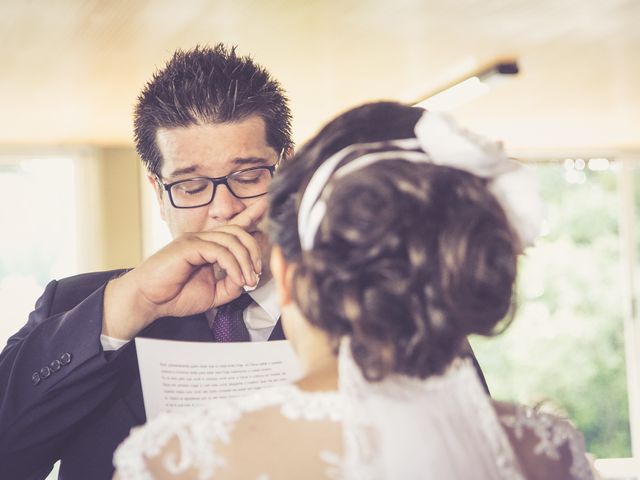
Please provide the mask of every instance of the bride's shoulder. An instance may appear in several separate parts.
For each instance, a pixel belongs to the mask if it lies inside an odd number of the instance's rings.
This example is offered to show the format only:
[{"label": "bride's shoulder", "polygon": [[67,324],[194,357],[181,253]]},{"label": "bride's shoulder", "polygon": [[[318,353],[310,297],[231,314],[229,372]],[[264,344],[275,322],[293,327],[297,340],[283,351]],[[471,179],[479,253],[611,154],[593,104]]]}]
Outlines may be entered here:
[{"label": "bride's shoulder", "polygon": [[534,480],[541,479],[590,479],[594,478],[586,452],[583,436],[569,420],[558,415],[544,412],[539,409],[519,404],[493,401],[494,408],[521,465],[526,474],[526,478]]},{"label": "bride's shoulder", "polygon": [[[114,456],[114,462],[121,479],[136,478],[208,478],[214,474],[228,476],[223,472],[253,465],[272,468],[268,457],[262,458],[268,450],[271,456],[281,447],[284,452],[290,451],[292,439],[304,437],[310,433],[324,435],[329,445],[339,438],[340,400],[336,392],[321,392],[307,393],[292,385],[260,391],[248,396],[209,403],[204,407],[160,415],[143,426],[134,428],[128,438],[118,448]],[[258,477],[261,472],[244,472],[237,478]],[[261,462],[246,462],[247,455]]]}]

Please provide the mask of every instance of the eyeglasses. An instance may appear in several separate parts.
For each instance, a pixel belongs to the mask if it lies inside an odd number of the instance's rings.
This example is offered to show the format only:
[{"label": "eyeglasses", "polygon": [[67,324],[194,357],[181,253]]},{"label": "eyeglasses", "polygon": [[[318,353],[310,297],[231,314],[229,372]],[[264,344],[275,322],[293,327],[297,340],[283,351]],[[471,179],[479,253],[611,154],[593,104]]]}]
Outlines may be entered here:
[{"label": "eyeglasses", "polygon": [[273,175],[281,159],[275,165],[254,167],[233,172],[225,176],[212,178],[208,177],[200,177],[182,180],[168,184],[164,184],[159,177],[156,177],[158,181],[168,193],[172,206],[181,209],[201,207],[212,203],[218,185],[225,185],[231,194],[240,199],[248,199],[258,197],[266,194]]}]

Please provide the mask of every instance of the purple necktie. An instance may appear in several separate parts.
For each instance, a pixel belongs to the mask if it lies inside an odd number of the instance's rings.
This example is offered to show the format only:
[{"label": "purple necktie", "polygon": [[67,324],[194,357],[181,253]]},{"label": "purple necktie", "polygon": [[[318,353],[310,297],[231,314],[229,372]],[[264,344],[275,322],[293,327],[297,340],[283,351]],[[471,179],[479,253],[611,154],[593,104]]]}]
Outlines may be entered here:
[{"label": "purple necktie", "polygon": [[252,302],[251,297],[244,292],[241,296],[230,302],[219,307],[216,313],[212,328],[214,339],[217,342],[237,342],[250,341],[250,337],[243,319],[243,312]]}]

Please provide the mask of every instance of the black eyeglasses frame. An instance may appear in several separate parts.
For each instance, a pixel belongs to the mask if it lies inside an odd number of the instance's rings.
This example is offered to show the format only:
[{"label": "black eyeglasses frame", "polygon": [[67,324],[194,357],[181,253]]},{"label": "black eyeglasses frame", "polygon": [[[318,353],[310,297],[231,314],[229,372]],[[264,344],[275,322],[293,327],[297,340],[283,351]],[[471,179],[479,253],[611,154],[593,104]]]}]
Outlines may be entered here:
[{"label": "black eyeglasses frame", "polygon": [[[256,198],[265,195],[267,192],[256,195],[248,196],[238,196],[228,184],[228,178],[238,174],[258,170],[268,170],[272,178],[279,165],[281,160],[281,155],[277,162],[273,165],[269,165],[252,167],[235,171],[221,177],[196,177],[180,180],[167,184],[163,183],[161,178],[157,175],[155,176],[157,181],[168,194],[168,196],[173,207],[179,209],[184,209],[199,208],[211,204],[211,203],[215,197],[218,185],[225,185],[231,194],[238,199],[247,199]],[[195,180],[207,180],[213,183],[213,188],[211,198],[208,202],[199,205],[191,206],[177,206],[174,201],[171,191],[172,187],[178,184]]]}]

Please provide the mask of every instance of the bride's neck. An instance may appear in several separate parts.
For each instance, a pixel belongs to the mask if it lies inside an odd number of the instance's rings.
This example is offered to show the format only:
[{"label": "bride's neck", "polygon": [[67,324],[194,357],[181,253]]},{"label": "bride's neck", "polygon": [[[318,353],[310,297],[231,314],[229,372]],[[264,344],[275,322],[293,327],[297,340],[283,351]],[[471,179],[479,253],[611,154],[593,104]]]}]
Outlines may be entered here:
[{"label": "bride's neck", "polygon": [[282,312],[286,334],[293,346],[299,360],[302,372],[302,378],[296,383],[302,390],[337,390],[338,382],[338,365],[337,358],[333,351],[329,337],[324,331],[310,324],[300,311],[295,303],[291,302],[282,307]]},{"label": "bride's neck", "polygon": [[337,358],[329,351],[329,355],[318,358],[310,364],[305,370],[304,376],[299,380],[296,383],[300,389],[310,391],[329,391],[338,389],[338,373]]},{"label": "bride's neck", "polygon": [[296,383],[302,390],[337,390],[338,384],[338,360],[331,347],[328,338],[325,334],[319,334],[315,331],[316,335],[306,335],[305,345],[298,346],[298,352],[303,373],[303,377]]}]

